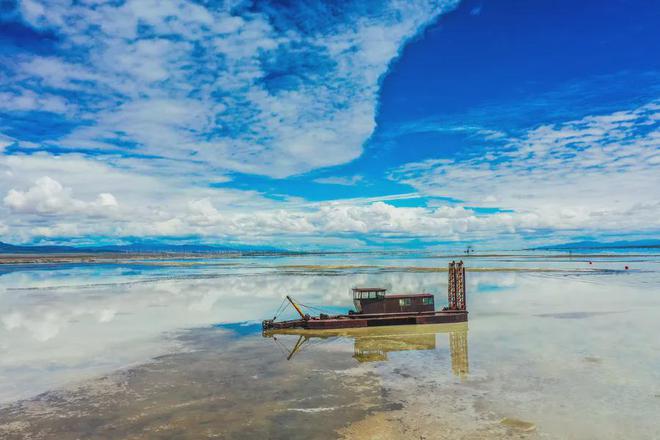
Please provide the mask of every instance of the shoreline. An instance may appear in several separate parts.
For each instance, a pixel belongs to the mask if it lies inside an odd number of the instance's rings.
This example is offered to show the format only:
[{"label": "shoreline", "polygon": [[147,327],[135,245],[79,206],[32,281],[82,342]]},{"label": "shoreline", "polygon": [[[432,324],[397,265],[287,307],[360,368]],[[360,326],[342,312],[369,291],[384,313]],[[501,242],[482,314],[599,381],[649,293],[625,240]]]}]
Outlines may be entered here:
[{"label": "shoreline", "polygon": [[261,253],[253,253],[230,252],[226,253],[191,254],[181,253],[63,253],[41,254],[0,254],[0,265],[7,264],[33,264],[37,265],[42,264],[96,263],[100,264],[109,263],[134,262],[140,260],[155,261],[170,260],[174,259],[181,260],[193,260],[216,259],[250,257],[275,256],[292,256],[301,254]]},{"label": "shoreline", "polygon": [[[61,264],[129,264],[143,261],[146,264],[169,265],[203,264],[201,260],[213,260],[258,257],[294,257],[327,255],[323,253],[277,253],[257,252],[253,253],[237,252],[229,252],[225,253],[72,253],[34,254],[0,254],[0,265],[38,265]],[[452,259],[462,259],[467,262],[474,258],[516,258],[539,259],[600,259],[623,258],[642,258],[660,254],[651,253],[635,254],[616,253],[600,254],[596,253],[572,254],[555,254],[551,253],[542,255],[508,254],[495,253],[476,255],[420,255],[420,259],[441,258]],[[278,266],[287,269],[313,269],[364,268],[364,265],[339,265],[290,264]],[[416,270],[442,271],[442,268],[413,267],[408,268]],[[167,261],[169,260],[185,260],[185,262]],[[404,270],[407,266],[396,267]],[[369,267],[381,267],[376,265],[369,265]],[[479,270],[477,267],[469,270]],[[349,252],[345,255],[353,254]]]},{"label": "shoreline", "polygon": [[[239,253],[225,254],[179,254],[169,253],[165,254],[143,253],[91,253],[70,254],[0,254],[0,273],[34,269],[38,270],[55,269],[68,265],[86,267],[109,265],[133,267],[172,268],[201,268],[242,266],[241,258],[310,256],[306,254],[288,255],[276,254],[243,254]],[[313,262],[285,260],[260,264],[256,263],[259,267],[271,269],[281,273],[324,274],[333,274],[339,272],[365,271],[421,273],[444,273],[448,270],[444,263],[436,266],[429,260],[428,265],[418,260],[419,265],[409,264],[396,265],[366,264],[350,261],[345,264],[317,264]],[[623,273],[629,270],[593,266],[583,267],[541,267],[542,262],[551,263],[558,260],[560,256],[547,254],[545,261],[536,255],[527,262],[538,261],[531,267],[515,264],[515,258],[522,258],[524,255],[494,255],[490,254],[462,258],[468,265],[471,258],[481,258],[483,262],[491,261],[484,266],[476,261],[474,266],[467,266],[466,271],[473,273],[568,273],[577,274],[600,273]],[[616,254],[598,255],[585,254],[578,257],[572,256],[575,264],[592,260],[609,263],[614,259],[648,258],[653,255],[620,255]],[[461,258],[457,256],[435,257],[449,260]],[[254,260],[247,260],[249,264],[254,267]],[[505,264],[492,265],[499,260]],[[429,259],[423,257],[419,260]]]}]

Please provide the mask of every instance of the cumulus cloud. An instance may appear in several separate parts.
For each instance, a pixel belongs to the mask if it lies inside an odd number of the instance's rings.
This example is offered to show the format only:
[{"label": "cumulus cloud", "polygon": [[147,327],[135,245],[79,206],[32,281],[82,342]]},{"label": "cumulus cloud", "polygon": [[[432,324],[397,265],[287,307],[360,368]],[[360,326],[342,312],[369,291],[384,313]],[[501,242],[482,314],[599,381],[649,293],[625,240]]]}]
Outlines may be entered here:
[{"label": "cumulus cloud", "polygon": [[94,201],[86,202],[73,198],[71,189],[63,187],[59,182],[47,176],[36,179],[35,185],[24,191],[11,188],[3,200],[5,204],[12,212],[26,214],[59,214],[85,212],[97,214],[101,213],[106,209],[116,208],[118,204],[114,196],[109,193],[101,193]]},{"label": "cumulus cloud", "polygon": [[174,176],[145,176],[129,169],[119,169],[82,156],[53,157],[44,153],[0,158],[0,189],[5,195],[0,211],[13,241],[25,241],[39,237],[69,237],[106,236],[115,238],[140,236],[165,237],[191,235],[216,240],[256,242],[352,244],[355,234],[425,236],[456,240],[462,233],[478,234],[509,227],[511,219],[494,217],[483,218],[470,209],[448,206],[409,208],[396,207],[386,202],[395,199],[417,196],[413,194],[388,197],[314,203],[269,199],[255,192],[197,186]]},{"label": "cumulus cloud", "polygon": [[[146,187],[141,194],[125,195],[127,203],[118,204],[114,196],[107,193],[98,194],[93,200],[87,202],[73,197],[73,191],[51,178],[43,177],[27,190],[10,189],[4,199],[4,208],[9,209],[12,233],[26,238],[47,237],[111,236],[116,238],[137,236],[164,237],[191,235],[216,239],[255,242],[316,242],[315,236],[326,243],[357,234],[380,236],[395,234],[407,236],[428,236],[445,239],[457,239],[462,234],[480,234],[504,229],[509,230],[514,221],[508,217],[481,217],[471,210],[463,207],[442,206],[427,208],[402,208],[372,199],[326,202],[301,205],[285,202],[276,202],[248,192],[222,194],[217,191],[205,191],[192,187],[162,193],[157,203],[152,202],[157,196]],[[107,221],[98,221],[100,215],[110,216]],[[49,220],[45,226],[39,217],[47,216]],[[18,218],[18,214],[35,216]]]},{"label": "cumulus cloud", "polygon": [[23,89],[13,91],[6,104],[12,110],[45,110],[65,114],[70,104],[67,99],[75,92],[77,108],[66,115],[73,127],[67,134],[43,140],[61,148],[95,148],[101,151],[124,150],[173,159],[200,161],[214,168],[282,177],[326,166],[341,164],[360,156],[363,143],[373,132],[379,78],[384,74],[406,40],[458,2],[454,0],[347,2],[335,5],[324,2],[292,3],[288,6],[260,2],[254,5],[243,2],[213,5],[187,1],[129,0],[116,2],[22,0],[18,6],[24,20],[35,27],[55,32],[61,39],[56,56],[22,56],[8,66]]},{"label": "cumulus cloud", "polygon": [[[392,171],[391,178],[413,185],[420,192],[393,196],[310,203],[295,199],[273,200],[253,191],[209,187],[174,174],[147,175],[129,159],[118,160],[114,165],[78,154],[55,156],[45,153],[0,157],[0,193],[6,194],[1,210],[5,230],[18,242],[38,237],[70,237],[105,236],[118,238],[139,236],[160,237],[183,236],[205,237],[214,241],[239,241],[255,243],[287,243],[292,246],[322,242],[327,246],[347,244],[357,237],[379,238],[381,242],[395,242],[413,237],[435,240],[491,240],[495,237],[512,240],[541,231],[588,231],[592,232],[651,231],[660,228],[660,201],[649,189],[660,185],[657,130],[660,106],[651,103],[635,109],[588,117],[559,124],[535,127],[486,151],[483,155],[454,160],[430,160],[408,164]],[[441,197],[422,207],[398,207],[393,204],[394,199]],[[462,203],[443,202],[446,198],[463,199]]]},{"label": "cumulus cloud", "polygon": [[42,153],[0,156],[0,216],[5,222],[11,235],[6,240],[21,242],[40,236],[55,237],[81,237],[93,235],[103,235],[115,237],[143,235],[166,235],[196,232],[206,236],[228,237],[229,232],[250,231],[228,222],[225,229],[219,221],[220,215],[216,207],[232,213],[263,211],[262,217],[267,217],[266,212],[277,208],[278,202],[268,199],[253,191],[241,191],[228,188],[211,188],[188,178],[169,173],[152,175],[144,174],[142,168],[135,166],[130,160],[111,165],[104,161],[77,154],[58,156]]}]

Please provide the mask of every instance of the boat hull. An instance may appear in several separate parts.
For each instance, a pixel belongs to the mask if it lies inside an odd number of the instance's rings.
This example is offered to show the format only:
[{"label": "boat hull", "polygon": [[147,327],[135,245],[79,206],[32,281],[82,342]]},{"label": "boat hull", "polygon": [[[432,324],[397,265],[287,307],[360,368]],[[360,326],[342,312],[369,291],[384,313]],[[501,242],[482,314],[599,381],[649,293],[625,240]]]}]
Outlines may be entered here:
[{"label": "boat hull", "polygon": [[275,322],[268,320],[263,322],[263,330],[295,328],[314,330],[356,328],[383,326],[434,324],[459,323],[467,321],[468,312],[463,310],[447,310],[443,311],[414,313],[373,314],[367,315],[358,314],[333,316],[325,318],[313,318],[288,321]]}]

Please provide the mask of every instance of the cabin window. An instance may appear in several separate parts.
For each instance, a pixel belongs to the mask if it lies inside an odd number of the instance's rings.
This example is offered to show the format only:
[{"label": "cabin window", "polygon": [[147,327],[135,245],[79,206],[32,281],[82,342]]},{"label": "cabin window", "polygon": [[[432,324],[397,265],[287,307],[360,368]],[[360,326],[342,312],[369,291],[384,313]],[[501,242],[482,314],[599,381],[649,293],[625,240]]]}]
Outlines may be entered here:
[{"label": "cabin window", "polygon": [[409,298],[403,298],[399,300],[399,305],[402,307],[406,306],[410,306],[411,304],[411,299]]},{"label": "cabin window", "polygon": [[433,303],[433,298],[431,297],[426,297],[422,298],[422,303],[425,305],[432,305]]},{"label": "cabin window", "polygon": [[369,292],[368,298],[371,299],[376,299],[377,295],[376,297],[376,292]]}]

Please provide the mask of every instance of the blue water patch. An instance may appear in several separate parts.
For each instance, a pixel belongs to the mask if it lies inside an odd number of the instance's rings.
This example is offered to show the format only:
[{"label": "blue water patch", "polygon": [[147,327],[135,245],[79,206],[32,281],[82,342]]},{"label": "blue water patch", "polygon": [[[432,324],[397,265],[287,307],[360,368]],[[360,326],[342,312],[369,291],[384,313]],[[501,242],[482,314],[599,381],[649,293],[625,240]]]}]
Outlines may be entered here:
[{"label": "blue water patch", "polygon": [[214,328],[219,328],[229,330],[233,332],[237,336],[241,337],[253,335],[261,332],[262,328],[262,324],[260,322],[252,321],[242,321],[244,322],[228,323],[221,323],[213,325]]}]

